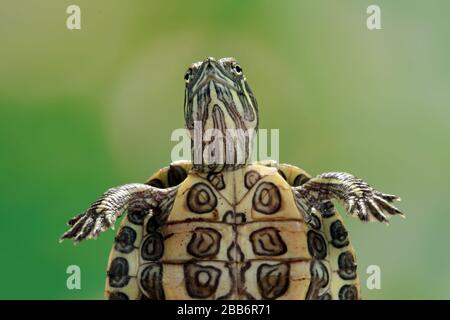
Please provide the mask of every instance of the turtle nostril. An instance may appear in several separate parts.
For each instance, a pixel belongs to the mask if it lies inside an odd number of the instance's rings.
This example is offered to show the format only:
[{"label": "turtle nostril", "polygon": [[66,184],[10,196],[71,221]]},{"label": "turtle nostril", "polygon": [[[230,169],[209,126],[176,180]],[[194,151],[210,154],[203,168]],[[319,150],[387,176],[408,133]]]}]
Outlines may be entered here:
[{"label": "turtle nostril", "polygon": [[208,57],[204,62],[209,66],[211,66],[212,62],[216,60],[212,57]]}]

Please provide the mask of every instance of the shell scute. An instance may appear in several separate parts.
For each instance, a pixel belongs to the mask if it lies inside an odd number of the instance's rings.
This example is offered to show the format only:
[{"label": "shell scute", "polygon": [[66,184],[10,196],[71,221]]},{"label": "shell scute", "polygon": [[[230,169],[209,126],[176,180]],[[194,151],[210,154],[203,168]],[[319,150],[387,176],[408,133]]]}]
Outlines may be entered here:
[{"label": "shell scute", "polygon": [[303,212],[296,203],[292,187],[303,183],[311,177],[302,170],[292,166],[267,162],[253,164],[234,171],[209,174],[192,171],[188,163],[178,163],[162,170],[149,179],[149,183],[155,183],[165,187],[178,183],[178,189],[170,211],[161,218],[138,210],[124,221],[111,254],[110,267],[117,258],[126,259],[130,271],[122,278],[118,276],[116,280],[128,279],[128,283],[122,287],[115,288],[107,285],[106,295],[110,298],[151,299],[347,299],[359,297],[359,287],[354,252],[342,221],[331,202],[325,202],[317,213]]}]

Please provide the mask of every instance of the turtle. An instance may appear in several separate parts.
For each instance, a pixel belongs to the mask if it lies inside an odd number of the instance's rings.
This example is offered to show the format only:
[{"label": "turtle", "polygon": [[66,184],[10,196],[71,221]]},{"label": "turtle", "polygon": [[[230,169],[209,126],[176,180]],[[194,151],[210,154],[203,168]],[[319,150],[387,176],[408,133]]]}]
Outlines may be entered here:
[{"label": "turtle", "polygon": [[[96,238],[101,233],[114,226],[117,219],[126,212],[111,249],[106,275],[105,299],[169,300],[188,299],[262,299],[292,299],[345,300],[362,299],[355,253],[342,218],[335,208],[333,201],[339,201],[349,215],[359,218],[362,222],[375,221],[387,223],[393,215],[405,216],[393,203],[400,197],[378,191],[362,180],[346,172],[330,172],[313,176],[298,167],[271,160],[254,161],[251,155],[253,137],[258,128],[259,118],[258,104],[239,63],[233,58],[209,58],[190,65],[184,76],[185,84],[184,119],[191,141],[191,160],[179,160],[156,172],[144,183],[131,183],[109,189],[83,212],[68,221],[69,229],[60,239],[71,239],[76,243],[86,239]],[[196,141],[195,133],[206,134],[208,130],[216,133],[209,141]],[[224,133],[233,130],[244,133],[226,141]]]}]

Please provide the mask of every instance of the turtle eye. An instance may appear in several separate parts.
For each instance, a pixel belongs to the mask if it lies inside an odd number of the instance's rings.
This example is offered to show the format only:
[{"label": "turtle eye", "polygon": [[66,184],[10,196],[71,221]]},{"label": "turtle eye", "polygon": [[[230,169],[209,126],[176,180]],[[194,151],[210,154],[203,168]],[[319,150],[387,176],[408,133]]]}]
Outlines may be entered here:
[{"label": "turtle eye", "polygon": [[232,69],[237,75],[241,75],[243,71],[240,65],[238,64],[234,64],[232,65]]},{"label": "turtle eye", "polygon": [[184,78],[185,82],[188,83],[189,83],[190,78],[191,78],[192,71],[191,69],[187,69],[189,70],[185,73]]}]

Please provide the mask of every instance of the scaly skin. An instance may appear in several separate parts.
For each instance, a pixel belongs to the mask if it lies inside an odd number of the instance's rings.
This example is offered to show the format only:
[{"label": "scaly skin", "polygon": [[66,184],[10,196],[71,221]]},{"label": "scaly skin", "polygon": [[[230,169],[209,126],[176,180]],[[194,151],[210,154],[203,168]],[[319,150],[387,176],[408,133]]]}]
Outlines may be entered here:
[{"label": "scaly skin", "polygon": [[404,217],[403,213],[392,204],[395,200],[399,201],[401,199],[394,195],[386,194],[376,190],[362,180],[350,174],[342,172],[332,172],[321,174],[311,179],[303,185],[294,188],[297,197],[302,200],[313,210],[319,206],[324,201],[335,199],[343,203],[348,214],[358,217],[361,221],[372,221],[374,220],[387,223],[390,217],[394,215],[398,215]]},{"label": "scaly skin", "polygon": [[156,188],[145,184],[133,183],[109,189],[101,197],[91,204],[87,210],[71,219],[68,224],[71,228],[61,236],[60,240],[71,239],[75,242],[78,242],[87,239],[97,238],[100,233],[105,231],[110,228],[114,229],[115,222],[129,206],[136,202],[144,200],[148,205],[148,210],[164,205],[167,200],[170,200],[176,192],[177,187],[162,189]]}]

